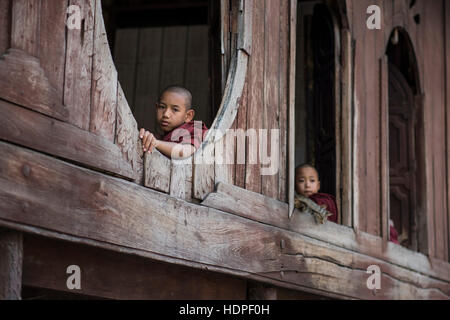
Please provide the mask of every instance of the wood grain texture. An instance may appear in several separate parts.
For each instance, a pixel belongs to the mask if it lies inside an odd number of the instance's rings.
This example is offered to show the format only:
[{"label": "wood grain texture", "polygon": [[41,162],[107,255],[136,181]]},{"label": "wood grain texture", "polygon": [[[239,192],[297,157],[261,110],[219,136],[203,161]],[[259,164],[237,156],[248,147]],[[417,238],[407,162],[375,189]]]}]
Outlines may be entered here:
[{"label": "wood grain texture", "polygon": [[94,34],[95,0],[70,0],[69,5],[74,5],[79,6],[83,21],[79,30],[75,29],[67,29],[67,42],[66,61],[64,80],[64,104],[67,108],[69,113],[68,118],[68,122],[84,130],[89,130],[92,80],[92,73]]},{"label": "wood grain texture", "polygon": [[39,24],[40,12],[42,1],[28,0],[18,0],[12,2],[11,47],[25,52],[34,57],[39,57]]},{"label": "wood grain texture", "polygon": [[[179,299],[195,300],[210,299],[246,299],[246,280],[216,273],[157,262],[142,258],[122,253],[110,251],[84,245],[80,245],[62,241],[58,241],[30,235],[25,235],[24,240],[23,285],[49,289],[111,299],[128,300],[162,299],[166,300]],[[67,279],[66,268],[73,264],[79,265],[81,272],[81,290],[68,290],[66,284]]]},{"label": "wood grain texture", "polygon": [[90,133],[72,125],[53,119],[32,111],[17,106],[0,100],[0,112],[3,116],[0,119],[0,139],[24,146],[41,152],[72,161],[97,170],[116,174],[130,179],[134,179],[135,174],[132,168],[123,158],[121,150],[111,142]]},{"label": "wood grain texture", "polygon": [[289,38],[289,54],[288,103],[288,159],[288,179],[287,177],[288,185],[288,215],[290,219],[294,210],[295,184],[295,153],[296,139],[295,135],[296,129],[295,122],[296,116],[295,112],[296,104],[296,63],[297,50],[301,50],[297,46],[297,1],[291,0],[289,4],[289,27],[290,31]]},{"label": "wood grain texture", "polygon": [[428,234],[431,238],[429,242],[430,254],[435,257],[447,261],[448,250],[446,248],[446,224],[444,218],[444,212],[446,212],[446,198],[444,177],[442,173],[445,172],[445,150],[442,141],[445,141],[445,135],[444,130],[445,126],[444,99],[445,86],[444,79],[444,45],[442,40],[443,20],[443,2],[436,1],[424,4],[424,46],[425,101],[425,124],[430,123],[434,125],[425,125],[426,145],[430,149],[426,150],[427,160],[427,178],[432,187],[426,189],[429,194],[428,200],[430,203],[427,209],[428,221]]},{"label": "wood grain texture", "polygon": [[447,171],[447,235],[448,260],[450,263],[450,39],[449,41],[450,33],[450,4],[445,3],[445,56],[445,62],[446,68],[445,72],[446,94],[446,140],[446,155],[447,165],[446,163]]},{"label": "wood grain texture", "polygon": [[96,0],[94,39],[94,51],[92,77],[92,89],[90,119],[89,131],[113,142],[115,134],[116,113],[117,99],[117,87],[118,79],[117,72],[112,59],[104,24],[100,0]]},{"label": "wood grain texture", "polygon": [[352,66],[353,57],[351,33],[348,29],[341,30],[342,48],[342,100],[341,104],[342,108],[342,129],[341,144],[342,166],[341,174],[342,176],[341,218],[341,224],[348,226],[352,226],[352,201],[353,197],[352,186],[352,170],[353,156],[354,158],[352,147],[352,127],[353,123],[352,114],[352,80],[353,64]]},{"label": "wood grain texture", "polygon": [[[377,299],[400,298],[435,298],[448,299],[450,295],[448,282],[440,281],[394,265],[387,264],[364,255],[294,233],[285,231],[213,209],[188,203],[128,182],[66,164],[61,161],[0,142],[0,166],[5,169],[0,172],[0,218],[1,224],[12,222],[53,231],[57,233],[135,249],[151,253],[161,261],[176,261],[180,264],[197,263],[209,269],[251,278],[285,287],[295,287],[299,290],[354,298]],[[383,271],[381,282],[383,288],[373,296],[366,286],[367,275],[366,267],[378,261]]]},{"label": "wood grain texture", "polygon": [[145,153],[144,162],[144,169],[145,175],[144,186],[163,192],[168,193],[170,189],[171,167],[171,160],[162,154],[158,150],[154,150],[151,154]]},{"label": "wood grain texture", "polygon": [[[261,158],[262,156],[266,157],[271,151],[279,152],[279,144],[272,149],[272,129],[279,129],[279,91],[280,69],[279,52],[280,44],[280,0],[267,0],[266,4],[264,21],[267,29],[265,33],[264,80],[264,102],[262,112],[262,124],[264,129],[267,129],[266,138],[267,136],[267,150],[260,149],[260,161],[262,168],[266,167]],[[262,175],[262,194],[269,196],[273,198],[278,198],[279,174],[278,173],[270,175]],[[259,146],[263,145],[259,140]]]},{"label": "wood grain texture", "polygon": [[[219,183],[215,192],[209,195],[201,204],[266,224],[302,234],[346,249],[370,256],[374,259],[378,259],[404,267],[408,269],[419,271],[431,276],[446,274],[446,267],[437,267],[434,271],[435,263],[426,256],[412,251],[392,243],[383,244],[382,239],[364,232],[355,231],[351,228],[332,223],[328,223],[319,226],[311,215],[302,214],[296,209],[292,218],[288,219],[286,213],[288,204],[267,197],[260,194],[241,189],[235,186]],[[449,276],[444,276],[446,282],[450,280]]]},{"label": "wood grain texture", "polygon": [[23,247],[22,240],[22,233],[12,230],[0,229],[0,300],[21,300],[22,276]]},{"label": "wood grain texture", "polygon": [[278,128],[280,129],[279,148],[279,152],[278,191],[277,199],[281,201],[286,202],[288,198],[287,193],[288,171],[287,173],[288,163],[288,144],[287,140],[289,128],[288,119],[288,100],[289,78],[290,40],[289,36],[290,20],[290,8],[288,0],[282,0],[280,3],[280,20],[279,63],[280,67],[279,80],[279,121]]},{"label": "wood grain texture", "polygon": [[[53,87],[57,90],[58,97],[57,103],[63,104],[64,83],[66,59],[66,30],[67,10],[68,2],[59,0],[46,0],[41,2],[39,22],[39,51],[40,63]],[[89,91],[82,93],[87,95]]]},{"label": "wood grain texture", "polygon": [[15,49],[9,49],[2,57],[0,61],[0,97],[4,100],[10,101],[17,104],[37,111],[50,116],[65,121],[68,117],[68,111],[62,104],[62,99],[60,99],[58,91],[50,82],[45,71],[42,67],[39,59],[21,50]]},{"label": "wood grain texture", "polygon": [[10,47],[11,39],[11,22],[12,18],[11,13],[11,8],[12,0],[0,0],[0,55],[4,53]]},{"label": "wood grain texture", "polygon": [[143,165],[143,156],[142,143],[139,137],[139,132],[136,121],[125,98],[124,93],[119,83],[117,101],[117,121],[116,125],[117,131],[115,140],[121,151],[125,162],[129,164],[135,174],[133,179],[139,184],[141,184],[143,180],[143,174],[144,170]]},{"label": "wood grain texture", "polygon": [[[259,30],[259,32],[254,32],[252,40],[252,54],[249,61],[247,115],[247,130],[253,129],[258,130],[262,128],[262,115],[261,110],[263,103],[263,90],[264,80],[263,76],[264,72],[264,34],[265,26],[264,22],[265,6],[265,1],[255,1],[253,8],[253,30]],[[252,152],[247,148],[246,157],[245,185],[248,190],[260,193],[262,190],[261,185],[260,164],[251,164],[249,160],[251,156],[248,152]]]}]

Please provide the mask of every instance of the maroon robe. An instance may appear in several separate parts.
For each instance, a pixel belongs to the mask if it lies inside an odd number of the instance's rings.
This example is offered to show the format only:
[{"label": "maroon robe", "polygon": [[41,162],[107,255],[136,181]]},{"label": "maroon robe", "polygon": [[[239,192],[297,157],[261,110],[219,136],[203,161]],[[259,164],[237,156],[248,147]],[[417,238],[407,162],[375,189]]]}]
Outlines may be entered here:
[{"label": "maroon robe", "polygon": [[191,121],[184,124],[174,129],[165,135],[162,140],[168,142],[180,143],[185,144],[191,144],[197,149],[199,148],[205,137],[208,130],[205,124],[201,121]]},{"label": "maroon robe", "polygon": [[319,205],[326,205],[326,210],[333,214],[332,215],[328,217],[328,221],[332,222],[337,223],[338,219],[338,211],[336,203],[335,197],[331,195],[323,193],[318,193],[311,195],[309,198]]}]

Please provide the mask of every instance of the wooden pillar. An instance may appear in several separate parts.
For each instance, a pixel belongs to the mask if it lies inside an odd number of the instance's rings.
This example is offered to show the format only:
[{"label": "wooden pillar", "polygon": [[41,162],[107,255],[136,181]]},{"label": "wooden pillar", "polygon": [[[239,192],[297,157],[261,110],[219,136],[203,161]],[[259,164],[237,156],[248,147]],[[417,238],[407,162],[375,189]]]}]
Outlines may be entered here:
[{"label": "wooden pillar", "polygon": [[13,230],[0,229],[0,300],[21,300],[22,275],[23,247],[22,238],[22,234]]}]

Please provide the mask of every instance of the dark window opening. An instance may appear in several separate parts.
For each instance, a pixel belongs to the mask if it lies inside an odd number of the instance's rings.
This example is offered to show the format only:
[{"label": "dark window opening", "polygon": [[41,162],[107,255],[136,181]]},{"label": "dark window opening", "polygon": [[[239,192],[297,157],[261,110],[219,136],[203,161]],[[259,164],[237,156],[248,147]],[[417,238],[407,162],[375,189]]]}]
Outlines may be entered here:
[{"label": "dark window opening", "polygon": [[211,79],[221,79],[221,75],[214,74],[221,68],[212,67],[217,55],[221,56],[216,42],[219,38],[217,23],[220,16],[220,7],[215,1],[201,0],[156,0],[152,1],[136,0],[102,0],[103,12],[111,50],[121,85],[139,128],[143,127],[153,132],[157,132],[155,104],[162,89],[170,85],[182,85],[192,92],[196,120],[203,120],[209,128],[214,119],[220,99],[218,90]]},{"label": "dark window opening", "polygon": [[296,92],[296,155],[296,166],[303,163],[308,163],[316,167],[321,183],[320,192],[326,193],[336,196],[336,127],[335,123],[336,105],[336,78],[335,69],[336,53],[335,24],[329,7],[321,1],[298,1],[297,24]]}]

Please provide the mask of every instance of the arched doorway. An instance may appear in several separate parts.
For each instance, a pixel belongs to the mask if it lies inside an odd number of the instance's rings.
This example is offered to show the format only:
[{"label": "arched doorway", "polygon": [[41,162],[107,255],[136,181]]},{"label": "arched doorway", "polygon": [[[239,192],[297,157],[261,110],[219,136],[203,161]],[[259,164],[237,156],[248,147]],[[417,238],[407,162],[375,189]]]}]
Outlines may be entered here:
[{"label": "arched doorway", "polygon": [[422,177],[423,173],[422,148],[423,140],[422,109],[419,91],[420,87],[418,79],[418,68],[412,44],[406,32],[400,28],[396,28],[392,33],[387,51],[389,62],[389,197],[389,213],[399,234],[399,243],[404,246],[417,251],[421,246],[419,238],[419,224],[423,191]]}]

